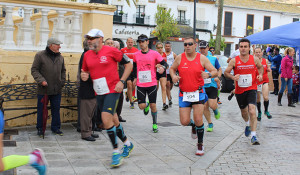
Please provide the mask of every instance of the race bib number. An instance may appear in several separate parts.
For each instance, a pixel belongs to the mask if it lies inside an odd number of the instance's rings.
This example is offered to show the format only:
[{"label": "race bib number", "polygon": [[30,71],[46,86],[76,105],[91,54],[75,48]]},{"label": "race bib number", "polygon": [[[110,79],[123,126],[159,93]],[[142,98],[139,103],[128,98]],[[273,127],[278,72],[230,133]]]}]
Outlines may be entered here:
[{"label": "race bib number", "polygon": [[183,101],[188,102],[198,102],[199,100],[199,90],[192,92],[183,92]]},{"label": "race bib number", "polygon": [[248,87],[252,86],[252,75],[250,74],[246,74],[244,75],[240,75],[238,82],[238,86],[241,87]]},{"label": "race bib number", "polygon": [[262,92],[262,85],[263,84],[257,86],[257,91]]},{"label": "race bib number", "polygon": [[147,83],[152,81],[151,75],[151,71],[150,70],[148,71],[140,71],[139,74],[139,82],[142,83]]},{"label": "race bib number", "polygon": [[93,81],[93,88],[97,95],[101,95],[109,93],[110,91],[108,87],[107,82],[105,77],[101,78],[98,79],[94,80]]},{"label": "race bib number", "polygon": [[208,78],[204,79],[204,84],[210,84],[211,82],[211,78]]}]

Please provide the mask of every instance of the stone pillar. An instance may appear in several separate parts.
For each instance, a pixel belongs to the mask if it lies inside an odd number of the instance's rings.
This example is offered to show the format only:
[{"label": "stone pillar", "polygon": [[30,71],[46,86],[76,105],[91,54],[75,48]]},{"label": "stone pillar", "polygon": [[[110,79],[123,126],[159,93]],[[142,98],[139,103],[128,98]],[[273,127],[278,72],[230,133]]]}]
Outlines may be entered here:
[{"label": "stone pillar", "polygon": [[4,33],[4,39],[2,43],[4,49],[16,49],[16,46],[14,40],[14,34],[13,36],[14,30],[14,24],[12,16],[13,8],[13,6],[6,6],[5,9],[6,9],[6,13],[4,25],[3,29]]},{"label": "stone pillar", "polygon": [[39,37],[39,42],[38,47],[39,45],[40,49],[44,49],[46,47],[49,34],[50,29],[49,31],[48,16],[48,12],[51,10],[45,9],[41,9],[42,18],[41,20],[39,32],[40,36]]},{"label": "stone pillar", "polygon": [[71,40],[70,49],[73,50],[82,50],[82,43],[81,45],[82,41],[81,34],[82,34],[81,29],[80,18],[82,15],[82,13],[80,12],[76,12],[72,13],[74,14],[72,22],[71,33]]},{"label": "stone pillar", "polygon": [[24,15],[23,22],[21,26],[22,34],[22,40],[20,44],[20,46],[26,50],[32,49],[33,46],[32,35],[33,30],[32,25],[30,18],[33,8],[29,8],[25,7],[24,10]]},{"label": "stone pillar", "polygon": [[56,30],[55,37],[60,40],[60,41],[64,43],[61,46],[61,50],[63,50],[67,47],[65,42],[65,38],[66,32],[64,21],[65,21],[64,13],[65,15],[66,11],[59,10],[57,11],[58,15],[58,19],[57,19],[58,21],[56,26]]}]

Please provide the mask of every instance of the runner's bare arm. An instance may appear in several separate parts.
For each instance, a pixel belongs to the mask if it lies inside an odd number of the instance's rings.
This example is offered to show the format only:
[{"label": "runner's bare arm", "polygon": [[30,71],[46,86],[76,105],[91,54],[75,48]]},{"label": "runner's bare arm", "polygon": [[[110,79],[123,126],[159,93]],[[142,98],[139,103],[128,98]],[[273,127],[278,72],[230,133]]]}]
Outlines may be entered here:
[{"label": "runner's bare arm", "polygon": [[260,59],[259,59],[256,57],[254,57],[254,59],[256,66],[258,70],[259,75],[257,77],[258,80],[261,81],[263,80],[263,75],[264,69],[262,64],[261,63]]},{"label": "runner's bare arm", "polygon": [[182,54],[178,55],[175,59],[174,63],[172,65],[169,72],[170,72],[170,76],[171,76],[173,82],[175,83],[179,81],[180,77],[178,76],[176,76],[176,72],[179,65],[180,65],[181,59],[181,55]]},{"label": "runner's bare arm", "polygon": [[207,57],[203,55],[201,55],[200,60],[202,65],[211,75],[210,77],[208,73],[203,71],[202,73],[202,77],[205,78],[213,78],[218,76],[218,72],[216,68],[212,65]]},{"label": "runner's bare arm", "polygon": [[235,63],[235,58],[234,58],[232,59],[231,59],[229,63],[227,68],[225,69],[224,73],[225,77],[229,78],[233,80],[235,80],[235,76],[230,73],[234,67]]}]

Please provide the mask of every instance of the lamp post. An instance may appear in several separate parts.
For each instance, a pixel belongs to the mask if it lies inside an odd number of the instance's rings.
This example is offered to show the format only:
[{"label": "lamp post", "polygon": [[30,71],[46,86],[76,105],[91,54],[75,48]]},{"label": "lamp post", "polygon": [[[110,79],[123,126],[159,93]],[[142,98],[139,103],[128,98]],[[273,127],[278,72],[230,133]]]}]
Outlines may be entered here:
[{"label": "lamp post", "polygon": [[198,0],[194,0],[194,15],[193,28],[193,38],[196,39],[196,1]]}]

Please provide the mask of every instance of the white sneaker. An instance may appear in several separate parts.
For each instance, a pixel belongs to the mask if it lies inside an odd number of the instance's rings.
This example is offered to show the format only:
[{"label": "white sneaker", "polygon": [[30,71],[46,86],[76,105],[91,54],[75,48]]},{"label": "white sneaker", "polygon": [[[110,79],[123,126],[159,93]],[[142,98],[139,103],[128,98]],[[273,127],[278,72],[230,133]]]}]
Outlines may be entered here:
[{"label": "white sneaker", "polygon": [[195,154],[199,156],[205,155],[204,154],[204,148],[203,144],[199,144],[198,142],[197,149],[197,150]]}]

